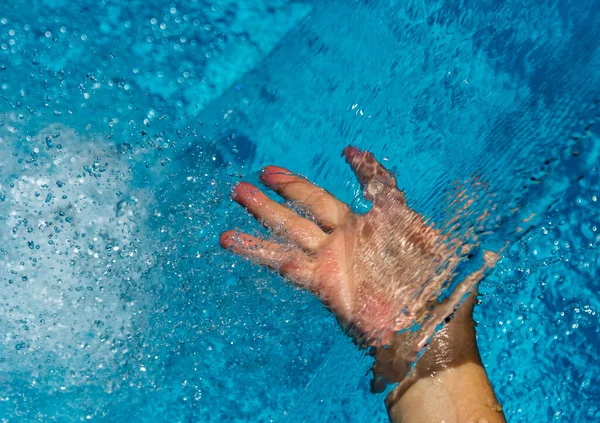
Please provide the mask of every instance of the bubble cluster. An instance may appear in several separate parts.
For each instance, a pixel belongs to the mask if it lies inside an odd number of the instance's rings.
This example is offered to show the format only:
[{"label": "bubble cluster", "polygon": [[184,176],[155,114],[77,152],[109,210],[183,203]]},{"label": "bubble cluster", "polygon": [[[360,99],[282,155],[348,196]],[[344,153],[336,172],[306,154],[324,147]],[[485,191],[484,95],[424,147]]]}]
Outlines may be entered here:
[{"label": "bubble cluster", "polygon": [[[0,304],[1,346],[0,373],[13,375],[15,393],[20,389],[18,380],[26,386],[43,385],[45,390],[64,392],[85,384],[97,375],[114,371],[124,359],[129,361],[133,338],[145,319],[138,312],[146,307],[142,292],[154,283],[151,271],[157,259],[143,244],[151,199],[144,191],[130,188],[131,175],[127,164],[117,150],[100,138],[88,139],[61,125],[49,125],[32,136],[26,135],[21,123],[7,118],[0,128],[0,146],[11,153],[0,161],[0,190],[3,200],[0,204],[0,258],[2,291]],[[104,389],[111,390],[121,382],[103,379]]]}]

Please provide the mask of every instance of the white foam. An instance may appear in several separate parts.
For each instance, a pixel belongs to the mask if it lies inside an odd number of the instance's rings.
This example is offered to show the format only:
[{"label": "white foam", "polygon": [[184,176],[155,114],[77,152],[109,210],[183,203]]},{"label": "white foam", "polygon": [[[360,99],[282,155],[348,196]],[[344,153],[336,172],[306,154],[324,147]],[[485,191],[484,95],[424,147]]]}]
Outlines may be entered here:
[{"label": "white foam", "polygon": [[[146,252],[142,243],[146,232],[146,213],[150,206],[150,197],[144,191],[132,189],[128,165],[113,145],[102,139],[88,139],[77,135],[72,129],[58,125],[48,126],[32,137],[24,137],[15,119],[0,126],[3,154],[0,160],[0,194],[6,197],[0,204],[0,270],[0,348],[5,359],[0,362],[0,371],[15,374],[31,372],[31,377],[50,383],[51,375],[47,368],[63,369],[61,386],[83,383],[96,369],[110,366],[113,360],[125,353],[129,339],[134,335],[136,319],[144,303],[140,290],[131,288],[149,271],[155,260],[150,252]],[[53,146],[47,147],[47,138]]]}]

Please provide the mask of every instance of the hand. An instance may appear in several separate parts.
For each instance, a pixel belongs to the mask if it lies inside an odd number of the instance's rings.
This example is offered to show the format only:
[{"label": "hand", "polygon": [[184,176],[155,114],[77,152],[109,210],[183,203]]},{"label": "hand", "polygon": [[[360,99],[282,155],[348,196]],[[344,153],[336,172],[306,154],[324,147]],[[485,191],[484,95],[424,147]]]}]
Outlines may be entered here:
[{"label": "hand", "polygon": [[[317,295],[336,316],[341,325],[363,345],[378,346],[389,344],[395,334],[432,314],[437,317],[428,319],[428,327],[418,339],[412,341],[411,349],[415,354],[433,333],[435,326],[454,311],[454,307],[480,278],[485,266],[473,275],[444,303],[438,304],[436,300],[442,287],[451,277],[455,268],[469,246],[452,240],[425,222],[424,218],[407,206],[403,192],[397,188],[394,176],[377,161],[371,153],[348,147],[342,152],[362,186],[365,198],[372,202],[372,210],[362,215],[352,213],[348,206],[324,190],[283,168],[270,166],[261,171],[261,181],[284,198],[301,205],[312,219],[303,217],[285,206],[270,199],[256,187],[242,181],[233,189],[232,198],[244,207],[278,237],[277,242],[261,239],[235,231],[224,232],[219,239],[222,247],[278,272],[291,281]],[[493,257],[487,256],[485,265],[490,266]]]}]

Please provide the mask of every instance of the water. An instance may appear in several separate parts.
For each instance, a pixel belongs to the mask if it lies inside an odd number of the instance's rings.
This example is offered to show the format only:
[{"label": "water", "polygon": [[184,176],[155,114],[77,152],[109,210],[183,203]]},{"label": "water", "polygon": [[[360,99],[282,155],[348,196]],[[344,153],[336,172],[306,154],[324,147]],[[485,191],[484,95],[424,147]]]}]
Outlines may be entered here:
[{"label": "water", "polygon": [[[505,217],[485,243],[492,249],[511,241],[496,269],[482,284],[483,305],[476,308],[480,352],[509,421],[596,421],[600,415],[597,386],[599,237],[598,112],[600,9],[595,1],[505,2],[295,2],[279,0],[256,2],[140,2],[80,1],[76,5],[60,0],[27,2],[10,0],[0,5],[0,204],[2,260],[0,318],[0,418],[9,421],[315,421],[386,421],[381,397],[367,393],[369,360],[356,351],[317,301],[266,272],[219,251],[217,234],[232,227],[258,232],[251,219],[229,201],[230,186],[240,179],[256,182],[259,168],[272,162],[304,174],[360,210],[368,206],[358,195],[359,187],[338,154],[349,142],[371,150],[393,170],[411,205],[434,219],[440,216],[440,200],[459,182],[481,173],[498,196],[498,214]],[[526,225],[520,222],[534,211],[536,216]]]}]

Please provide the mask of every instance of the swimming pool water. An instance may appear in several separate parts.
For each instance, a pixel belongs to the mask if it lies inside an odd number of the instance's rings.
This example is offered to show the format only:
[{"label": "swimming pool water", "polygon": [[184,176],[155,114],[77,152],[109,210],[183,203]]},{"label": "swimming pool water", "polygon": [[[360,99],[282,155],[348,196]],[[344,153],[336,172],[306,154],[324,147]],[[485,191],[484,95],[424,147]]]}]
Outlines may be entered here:
[{"label": "swimming pool water", "polygon": [[[242,178],[256,183],[258,169],[272,162],[303,173],[358,209],[366,207],[353,178],[338,154],[349,142],[372,151],[394,171],[412,206],[431,217],[439,217],[439,200],[457,182],[482,173],[497,196],[499,227],[484,242],[492,249],[511,241],[496,269],[482,284],[482,305],[477,308],[478,340],[485,365],[509,421],[594,421],[599,418],[598,359],[599,194],[598,153],[600,6],[596,1],[364,1],[296,2],[283,0],[190,2],[34,1],[9,0],[0,5],[0,209],[2,266],[0,304],[0,420],[23,421],[386,421],[381,397],[368,393],[368,361],[338,329],[334,318],[311,296],[290,287],[275,276],[220,251],[216,238],[222,230],[237,227],[257,231],[250,218],[228,200],[231,185]],[[534,212],[528,226],[520,222]]]}]

